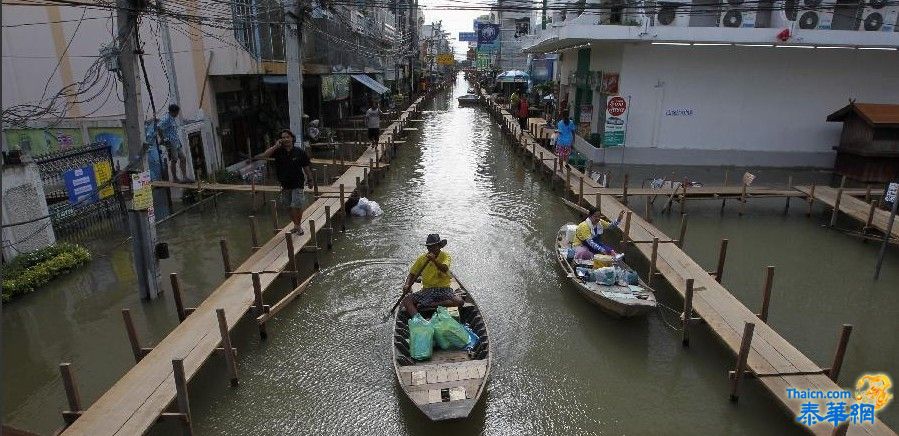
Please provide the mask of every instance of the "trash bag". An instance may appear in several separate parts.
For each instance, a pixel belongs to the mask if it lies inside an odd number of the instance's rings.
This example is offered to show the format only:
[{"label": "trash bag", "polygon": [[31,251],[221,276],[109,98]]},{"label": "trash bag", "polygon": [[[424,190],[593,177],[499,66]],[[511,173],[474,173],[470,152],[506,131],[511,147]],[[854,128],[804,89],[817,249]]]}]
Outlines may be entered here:
[{"label": "trash bag", "polygon": [[350,213],[355,216],[367,217],[375,217],[380,216],[383,212],[379,205],[375,202],[364,197],[357,200],[357,204],[350,209]]},{"label": "trash bag", "polygon": [[478,335],[474,332],[468,324],[464,324],[463,327],[468,334],[469,340],[467,344],[464,349],[468,351],[473,350],[478,343],[479,339]]},{"label": "trash bag", "polygon": [[418,312],[414,317],[409,320],[410,344],[410,353],[412,358],[416,360],[426,360],[431,358],[433,347],[435,328],[427,319],[426,321]]},{"label": "trash bag", "polygon": [[631,270],[627,270],[620,267],[617,272],[617,284],[622,286],[633,285],[637,285],[639,277],[637,273]]},{"label": "trash bag", "polygon": [[453,349],[463,349],[468,343],[470,339],[468,333],[459,322],[454,319],[443,306],[438,306],[435,315],[430,319],[434,329],[434,337],[438,346],[442,349],[446,350]]}]

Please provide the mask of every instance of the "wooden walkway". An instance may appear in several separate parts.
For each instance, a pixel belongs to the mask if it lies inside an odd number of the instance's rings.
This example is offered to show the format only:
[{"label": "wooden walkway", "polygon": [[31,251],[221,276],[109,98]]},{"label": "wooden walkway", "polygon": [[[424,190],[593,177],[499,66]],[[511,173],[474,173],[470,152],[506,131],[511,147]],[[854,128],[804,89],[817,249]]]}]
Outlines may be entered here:
[{"label": "wooden walkway", "polygon": [[[214,291],[180,324],[161,341],[75,421],[63,434],[68,435],[135,435],[145,433],[164,413],[176,397],[176,385],[173,369],[173,359],[183,359],[185,376],[188,381],[200,369],[205,361],[221,346],[222,338],[217,317],[217,309],[224,309],[228,330],[232,329],[255,303],[251,274],[232,274]],[[235,271],[254,271],[283,272],[289,263],[286,234],[294,227],[289,224],[240,265]],[[329,207],[331,215],[343,212],[339,197],[318,198],[305,210],[303,225],[308,226],[313,219],[321,228],[330,217],[325,218],[325,207]],[[352,192],[356,178],[364,175],[362,164],[375,157],[375,149],[369,146],[356,161],[360,165],[351,167],[328,188],[331,193],[342,184],[349,187],[348,192]],[[424,96],[412,104],[382,135],[381,142],[385,143],[396,137],[423,101]],[[295,253],[308,244],[315,246],[317,242],[311,240],[311,229],[307,227],[305,234],[291,236]],[[259,275],[263,291],[273,282],[278,274],[266,273]],[[209,189],[238,189],[221,185],[212,185]]]},{"label": "wooden walkway", "polygon": [[[692,314],[699,317],[722,341],[734,354],[740,354],[746,323],[754,323],[754,333],[751,337],[746,368],[749,374],[765,387],[776,401],[783,407],[789,417],[795,417],[800,409],[800,403],[808,401],[788,398],[786,388],[830,391],[843,389],[828,377],[826,370],[814,363],[764,322],[720,284],[707,271],[673,243],[661,243],[655,257],[655,272],[646,281],[662,276],[682,297],[686,295],[688,278],[693,280]],[[514,139],[514,146],[540,166],[541,172],[549,172],[553,183],[561,183],[566,192],[579,193],[582,176],[585,187],[600,188],[573,167],[570,174],[555,170],[552,152],[542,147],[530,133],[521,131],[515,118],[497,105],[488,102],[488,107]],[[656,238],[662,241],[672,241],[670,237],[634,213],[611,195],[586,195],[583,200],[595,206],[597,197],[601,196],[601,212],[608,217],[615,217],[622,211],[631,212],[628,239],[634,241],[650,241]],[[847,435],[894,435],[895,433],[878,419],[874,425],[850,425]],[[831,435],[835,428],[828,423],[820,423],[808,428],[814,434]],[[651,244],[639,243],[633,246],[648,259],[652,259]],[[826,409],[826,400],[817,400],[822,414]]]},{"label": "wooden walkway", "polygon": [[[848,216],[866,225],[871,209],[871,205],[849,195],[844,195],[848,192],[844,188],[843,195],[839,201],[839,211]],[[832,208],[836,206],[838,194],[838,190],[833,188],[821,186],[815,186],[813,194],[814,199],[827,205]],[[885,234],[887,233],[887,226],[890,213],[880,208],[875,208],[871,221],[870,226]],[[899,238],[899,227],[894,223],[893,227],[890,231],[891,238]],[[796,189],[808,196],[812,189],[810,186],[797,186]]]}]

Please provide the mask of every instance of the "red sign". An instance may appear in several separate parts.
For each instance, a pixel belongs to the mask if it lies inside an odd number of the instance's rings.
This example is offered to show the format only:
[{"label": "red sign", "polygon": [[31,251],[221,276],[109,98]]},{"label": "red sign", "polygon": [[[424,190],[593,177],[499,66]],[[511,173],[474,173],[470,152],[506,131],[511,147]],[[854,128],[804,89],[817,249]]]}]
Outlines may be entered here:
[{"label": "red sign", "polygon": [[621,97],[615,96],[608,100],[607,106],[607,110],[610,115],[615,116],[620,116],[626,112],[627,107],[627,103],[625,99]]}]

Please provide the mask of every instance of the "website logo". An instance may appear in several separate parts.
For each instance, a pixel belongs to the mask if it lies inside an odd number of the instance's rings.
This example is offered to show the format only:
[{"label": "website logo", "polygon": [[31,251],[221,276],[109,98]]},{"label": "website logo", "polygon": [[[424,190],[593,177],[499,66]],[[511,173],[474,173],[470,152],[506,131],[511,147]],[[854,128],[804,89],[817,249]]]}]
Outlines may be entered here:
[{"label": "website logo", "polygon": [[[811,426],[821,423],[829,423],[836,427],[844,423],[857,424],[874,423],[876,419],[876,413],[888,405],[894,396],[890,391],[892,384],[891,378],[884,372],[874,374],[865,374],[858,378],[855,384],[855,391],[843,390],[832,390],[828,391],[818,390],[787,388],[787,395],[789,399],[816,400],[820,401],[805,401],[800,404],[800,409],[797,413],[796,421],[806,426]],[[826,408],[821,410],[821,400]]]}]

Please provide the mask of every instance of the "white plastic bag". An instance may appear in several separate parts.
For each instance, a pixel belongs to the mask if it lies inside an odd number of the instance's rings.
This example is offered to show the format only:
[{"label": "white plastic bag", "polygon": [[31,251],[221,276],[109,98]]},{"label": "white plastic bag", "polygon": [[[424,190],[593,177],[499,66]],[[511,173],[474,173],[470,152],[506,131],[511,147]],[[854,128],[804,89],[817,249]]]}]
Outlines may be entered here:
[{"label": "white plastic bag", "polygon": [[359,199],[359,203],[350,210],[350,212],[353,216],[367,217],[365,216],[372,217],[380,216],[383,212],[379,205],[375,202],[363,197]]}]

